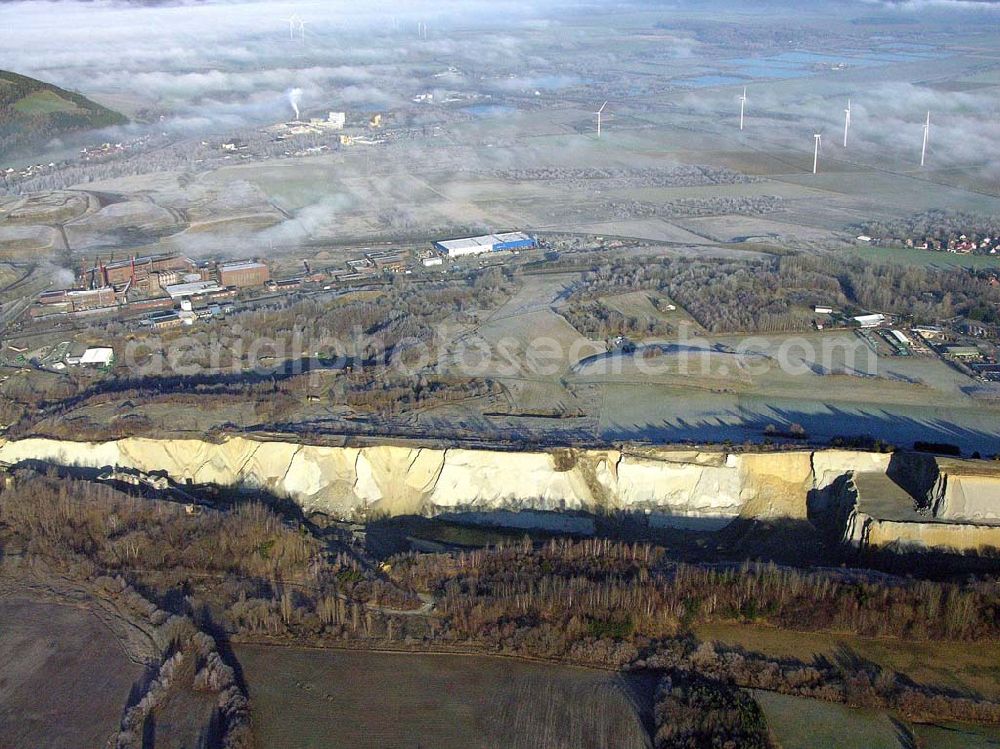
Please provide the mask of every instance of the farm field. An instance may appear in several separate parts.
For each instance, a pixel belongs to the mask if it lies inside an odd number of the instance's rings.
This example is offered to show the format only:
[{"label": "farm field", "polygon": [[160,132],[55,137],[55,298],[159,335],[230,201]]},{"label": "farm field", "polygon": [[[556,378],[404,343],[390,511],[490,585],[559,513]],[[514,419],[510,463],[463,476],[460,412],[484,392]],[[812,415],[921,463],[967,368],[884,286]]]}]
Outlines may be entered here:
[{"label": "farm field", "polygon": [[75,749],[102,746],[115,730],[133,685],[142,675],[143,667],[130,661],[110,631],[90,612],[73,606],[0,596],[0,747],[39,747]]},{"label": "farm field", "polygon": [[924,267],[936,267],[949,268],[956,267],[980,269],[991,268],[1000,268],[1000,256],[978,255],[972,255],[944,252],[934,252],[911,248],[894,248],[868,245],[870,246],[860,246],[851,250],[852,254],[867,260],[895,262]]},{"label": "farm field", "polygon": [[908,749],[915,746],[930,749],[984,749],[997,746],[1000,734],[995,728],[955,723],[932,725],[907,722],[878,711],[854,708],[803,698],[755,690],[753,694],[765,715],[771,735],[782,749],[842,749],[846,747],[863,747],[867,749]]},{"label": "farm field", "polygon": [[844,636],[838,633],[800,632],[736,624],[715,624],[697,627],[696,634],[701,639],[778,657],[787,657],[809,661],[817,657],[837,658],[838,654],[848,653],[877,664],[885,669],[898,671],[921,683],[932,684],[961,691],[980,693],[994,699],[1000,698],[1000,645],[978,645],[973,649],[962,643],[886,640]]},{"label": "farm field", "polygon": [[906,746],[900,733],[900,729],[888,715],[873,711],[848,708],[843,705],[755,690],[753,694],[764,713],[770,731],[782,749],[843,749],[848,746],[868,749],[902,749]]},{"label": "farm field", "polygon": [[939,725],[916,724],[913,728],[913,732],[918,741],[933,749],[993,749],[1000,744],[1000,729],[986,727],[944,723]]},{"label": "farm field", "polygon": [[396,747],[431,746],[444,748],[499,747],[533,749],[578,748],[639,749],[649,746],[643,719],[623,678],[609,673],[571,667],[541,665],[506,659],[466,656],[374,653],[237,645],[234,650],[248,682],[255,721],[263,745],[277,749]]}]

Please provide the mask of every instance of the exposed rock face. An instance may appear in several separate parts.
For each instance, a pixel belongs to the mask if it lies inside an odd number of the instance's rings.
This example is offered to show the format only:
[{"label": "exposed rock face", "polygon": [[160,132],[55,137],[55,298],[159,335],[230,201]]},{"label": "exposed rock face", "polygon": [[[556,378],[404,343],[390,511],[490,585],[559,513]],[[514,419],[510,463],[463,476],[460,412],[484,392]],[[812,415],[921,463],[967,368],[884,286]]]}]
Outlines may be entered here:
[{"label": "exposed rock face", "polygon": [[864,513],[851,513],[849,524],[845,532],[845,540],[859,547],[881,548],[891,546],[896,548],[912,550],[935,549],[948,549],[960,551],[978,551],[988,549],[1000,549],[1000,527],[993,525],[981,525],[965,523],[930,522],[904,522],[874,518]]},{"label": "exposed rock face", "polygon": [[933,508],[935,516],[944,519],[978,523],[1000,521],[1000,466],[947,459],[939,461],[939,474],[936,482],[930,492],[930,504]]},{"label": "exposed rock face", "polygon": [[[39,438],[0,442],[0,461],[13,464],[31,460],[96,469],[116,465],[146,472],[166,471],[173,480],[258,488],[292,499],[309,511],[317,510],[343,517],[371,511],[392,514],[511,509],[556,510],[629,510],[675,517],[727,521],[737,517],[808,519],[816,512],[839,508],[846,523],[845,541],[878,545],[901,542],[969,549],[1000,544],[1000,526],[981,525],[980,519],[1000,519],[1000,472],[983,469],[981,464],[953,460],[942,466],[929,503],[937,509],[938,522],[887,522],[860,513],[851,476],[857,473],[887,473],[890,455],[836,450],[733,454],[668,448],[636,448],[632,450],[558,450],[514,452],[394,445],[359,447],[316,446],[233,437],[220,442],[134,438],[99,443],[69,442]],[[968,531],[970,519],[983,530]]]},{"label": "exposed rock face", "polygon": [[99,443],[78,443],[36,438],[0,443],[0,461],[15,463],[30,460],[93,468],[117,465],[144,471],[165,471],[176,481],[260,488],[295,500],[306,509],[348,515],[360,509],[391,513],[436,512],[464,509],[526,508],[548,510],[630,509],[692,517],[734,518],[747,511],[754,517],[806,517],[804,495],[813,485],[810,452],[739,455],[667,449],[645,449],[632,453],[609,450],[575,450],[519,452],[398,446],[348,447],[321,447],[234,437],[221,442],[135,438]]}]

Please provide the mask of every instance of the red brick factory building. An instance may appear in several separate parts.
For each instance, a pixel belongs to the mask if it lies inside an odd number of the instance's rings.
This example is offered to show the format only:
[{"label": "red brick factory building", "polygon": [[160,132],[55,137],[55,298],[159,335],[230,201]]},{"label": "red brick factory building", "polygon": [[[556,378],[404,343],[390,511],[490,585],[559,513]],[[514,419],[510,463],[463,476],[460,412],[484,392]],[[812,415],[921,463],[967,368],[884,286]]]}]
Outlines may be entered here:
[{"label": "red brick factory building", "polygon": [[116,261],[103,262],[97,258],[91,267],[83,266],[81,280],[84,286],[93,288],[130,282],[144,284],[152,273],[174,271],[180,273],[190,273],[196,270],[195,264],[191,259],[179,254],[164,254],[132,258]]},{"label": "red brick factory building", "polygon": [[270,280],[270,271],[266,264],[254,260],[221,264],[218,267],[219,284],[224,287],[241,287],[262,286]]}]

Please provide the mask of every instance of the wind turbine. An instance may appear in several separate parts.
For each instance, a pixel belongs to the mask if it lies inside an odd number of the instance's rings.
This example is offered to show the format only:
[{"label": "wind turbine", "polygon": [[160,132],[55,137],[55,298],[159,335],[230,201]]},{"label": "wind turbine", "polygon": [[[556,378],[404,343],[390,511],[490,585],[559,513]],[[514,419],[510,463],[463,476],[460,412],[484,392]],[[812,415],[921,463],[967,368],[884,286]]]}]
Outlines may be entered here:
[{"label": "wind turbine", "polygon": [[602,118],[602,114],[608,102],[605,101],[596,113],[597,119],[597,137],[600,138],[601,136]]},{"label": "wind turbine", "polygon": [[745,86],[742,94],[739,98],[740,104],[740,127],[741,132],[744,128],[744,118],[745,104],[747,100],[747,89]]},{"label": "wind turbine", "polygon": [[304,41],[305,37],[305,29],[306,23],[303,19],[299,19],[298,26],[301,41]]},{"label": "wind turbine", "polygon": [[925,166],[927,147],[928,146],[930,123],[930,113],[928,110],[926,117],[925,123],[923,127],[923,137],[921,155],[920,166],[923,167]]},{"label": "wind turbine", "polygon": [[848,135],[848,131],[851,125],[851,99],[848,100],[847,108],[844,110],[845,114],[845,120],[843,142],[843,147],[847,149]]},{"label": "wind turbine", "polygon": [[820,148],[821,140],[821,134],[818,133],[814,135],[815,144],[814,149],[814,160],[812,173],[817,175],[818,169],[818,156]]},{"label": "wind turbine", "polygon": [[293,15],[286,19],[285,19],[289,24],[289,39],[294,41],[296,28],[302,23],[300,18],[295,14]]}]

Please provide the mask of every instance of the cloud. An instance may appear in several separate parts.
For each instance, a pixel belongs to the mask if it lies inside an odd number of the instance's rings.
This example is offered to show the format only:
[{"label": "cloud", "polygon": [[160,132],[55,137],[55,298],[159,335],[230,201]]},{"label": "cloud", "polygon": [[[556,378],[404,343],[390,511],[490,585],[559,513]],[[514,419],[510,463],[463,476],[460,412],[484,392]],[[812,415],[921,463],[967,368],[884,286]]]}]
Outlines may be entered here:
[{"label": "cloud", "polygon": [[[747,112],[751,132],[760,132],[770,141],[781,141],[791,144],[811,145],[813,132],[823,133],[825,142],[838,143],[843,133],[845,107],[850,97],[852,112],[850,141],[854,149],[895,157],[904,161],[918,158],[926,113],[931,112],[931,158],[935,164],[984,165],[991,169],[1000,168],[1000,104],[991,88],[980,91],[945,91],[901,81],[886,81],[847,92],[836,98],[825,95],[792,95],[786,88],[750,85]],[[710,92],[693,92],[684,96],[683,105],[698,113],[737,117],[739,86],[731,89],[717,89]]]},{"label": "cloud", "polygon": [[583,80],[577,75],[554,75],[520,76],[514,76],[491,82],[492,87],[502,91],[519,92],[539,90],[544,91],[563,89],[581,84]]},{"label": "cloud", "polygon": [[993,0],[865,0],[881,7],[893,10],[916,12],[941,10],[946,11],[970,11],[992,13],[1000,12],[1000,6]]},{"label": "cloud", "polygon": [[[329,108],[354,104],[384,107],[407,101],[426,86],[425,79],[442,68],[441,60],[482,65],[518,63],[525,51],[520,24],[552,23],[546,14],[568,6],[549,0],[540,3],[527,0],[418,0],[359,2],[308,0],[183,2],[150,5],[102,0],[26,0],[0,3],[0,44],[5,68],[45,80],[134,112],[150,109],[188,130],[200,123],[228,126],[236,119],[272,110],[260,102],[272,101],[293,87],[303,89],[303,107]],[[489,44],[470,44],[464,36],[472,29],[495,28],[503,23],[504,33],[492,33]],[[294,13],[306,21],[305,40],[289,40],[286,19]],[[417,39],[417,21],[428,25],[428,39]]]}]

